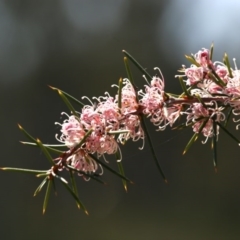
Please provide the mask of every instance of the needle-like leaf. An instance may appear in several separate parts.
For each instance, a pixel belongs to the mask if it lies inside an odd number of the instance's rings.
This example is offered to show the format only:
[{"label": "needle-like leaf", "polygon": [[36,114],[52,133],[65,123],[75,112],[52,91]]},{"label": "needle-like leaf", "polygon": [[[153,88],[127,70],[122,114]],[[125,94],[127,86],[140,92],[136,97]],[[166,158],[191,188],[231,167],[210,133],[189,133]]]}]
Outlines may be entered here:
[{"label": "needle-like leaf", "polygon": [[[69,170],[71,183],[73,192],[74,192],[77,197],[78,197],[78,192],[75,178],[73,174],[73,171],[71,170]],[[76,202],[76,203],[78,207],[78,202]]]},{"label": "needle-like leaf", "polygon": [[212,42],[210,49],[210,60],[212,60],[213,56],[214,44]]},{"label": "needle-like leaf", "polygon": [[58,90],[58,93],[66,105],[73,114],[74,114],[77,118],[79,114],[77,114],[77,113],[73,107],[72,105],[64,94],[61,90]]},{"label": "needle-like leaf", "polygon": [[36,174],[40,174],[45,173],[49,170],[36,170],[28,169],[16,168],[6,167],[2,167],[4,168],[0,168],[0,170],[9,171],[18,172],[25,173]]},{"label": "needle-like leaf", "polygon": [[68,98],[76,103],[82,107],[85,105],[86,104],[84,104],[80,101],[64,91],[59,89],[60,88],[54,88],[56,87],[48,86],[53,90],[60,91]]},{"label": "needle-like leaf", "polygon": [[123,50],[122,53],[123,51],[124,55],[126,55],[139,70],[150,80],[152,79],[152,76],[138,63],[135,58],[132,57],[127,51]]},{"label": "needle-like leaf", "polygon": [[209,119],[207,118],[206,118],[201,125],[197,134],[196,132],[189,141],[185,148],[183,152],[183,155],[187,152],[192,145],[197,139],[199,135],[200,132],[201,134],[202,130],[206,124]]},{"label": "needle-like leaf", "polygon": [[74,192],[71,187],[70,187],[66,181],[66,179],[64,182],[63,178],[57,175],[53,176],[56,177],[57,177],[63,185],[66,188],[76,201],[77,203],[77,205],[80,210],[81,207],[88,216],[88,212],[85,207],[82,203],[78,197]]},{"label": "needle-like leaf", "polygon": [[51,190],[52,181],[49,179],[48,180],[48,184],[46,190],[44,201],[43,206],[43,215],[45,213],[49,200],[49,198]]},{"label": "needle-like leaf", "polygon": [[181,77],[179,77],[179,81],[183,91],[188,98],[192,98],[192,97],[189,92],[187,88],[186,87],[185,83],[183,82],[183,78]]},{"label": "needle-like leaf", "polygon": [[[123,166],[122,161],[117,161],[121,159],[120,153],[119,150],[118,150],[115,155],[116,155],[117,165],[118,165],[119,173],[123,176],[125,176],[125,174]],[[127,192],[127,181],[124,179],[122,179],[123,186],[126,192]]]},{"label": "needle-like leaf", "polygon": [[[59,150],[56,148],[66,148],[66,145],[61,144],[57,145],[51,144],[53,145],[49,144],[44,144],[42,145],[50,151],[58,154],[62,154],[64,151]],[[23,144],[28,145],[36,147],[37,147],[39,146],[35,143],[31,142],[27,142],[19,141]]]},{"label": "needle-like leaf", "polygon": [[226,52],[224,55],[223,61],[226,66],[227,66],[228,70],[228,71],[230,78],[233,78],[232,70],[231,69],[228,56]]},{"label": "needle-like leaf", "polygon": [[192,56],[185,55],[186,59],[190,62],[198,67],[200,67],[200,64],[196,61],[194,57]]},{"label": "needle-like leaf", "polygon": [[240,145],[240,141],[232,134],[223,126],[218,122],[215,123],[226,133],[235,141]]},{"label": "needle-like leaf", "polygon": [[55,165],[55,164],[52,158],[47,149],[41,142],[39,139],[36,139],[36,142],[37,144],[41,149],[46,157],[49,161],[51,165]]},{"label": "needle-like leaf", "polygon": [[19,123],[18,125],[19,129],[24,133],[27,138],[36,143],[37,143],[36,139],[31,136]]},{"label": "needle-like leaf", "polygon": [[149,134],[146,126],[144,120],[144,119],[142,116],[141,121],[142,127],[144,131],[144,135],[145,134],[148,141],[149,142],[150,150],[153,156],[153,158],[158,169],[163,178],[166,183],[168,182],[165,176],[165,174],[164,174],[159,162],[154,149],[152,141]]},{"label": "needle-like leaf", "polygon": [[98,181],[98,182],[103,184],[106,185],[106,183],[99,178],[99,174],[89,174],[77,169],[76,169],[73,167],[69,165],[66,165],[66,167],[77,173],[78,173],[92,179]]},{"label": "needle-like leaf", "polygon": [[212,70],[211,71],[215,78],[213,78],[211,74],[207,74],[210,76],[211,76],[213,81],[218,85],[222,87],[226,86],[226,83],[224,82],[223,81],[218,75],[214,69],[211,65],[207,66],[210,67],[208,68]]},{"label": "needle-like leaf", "polygon": [[128,182],[133,183],[131,180],[119,173],[113,169],[103,162],[101,161],[92,154],[89,154],[91,157],[92,158],[98,163],[111,172],[121,178],[127,181]]},{"label": "needle-like leaf", "polygon": [[124,57],[124,62],[126,70],[128,77],[128,78],[133,86],[134,86],[134,81],[130,68],[128,61],[128,58],[126,57]]},{"label": "needle-like leaf", "polygon": [[119,81],[118,94],[118,108],[120,113],[121,113],[122,101],[122,92],[123,82],[121,77]]},{"label": "needle-like leaf", "polygon": [[183,152],[183,155],[187,152],[193,143],[194,142],[196,141],[198,137],[198,133],[194,133],[194,134],[191,139],[190,139]]},{"label": "needle-like leaf", "polygon": [[35,196],[41,191],[43,187],[46,183],[48,181],[48,177],[45,177],[41,183],[37,188],[35,191],[33,196]]},{"label": "needle-like leaf", "polygon": [[87,138],[93,131],[93,129],[92,129],[88,130],[88,131],[84,136],[82,140],[74,147],[73,152],[78,149],[78,148],[82,146],[83,142],[84,144]]},{"label": "needle-like leaf", "polygon": [[212,140],[213,156],[213,163],[215,171],[217,172],[217,126],[216,122],[213,122],[213,127],[214,137],[213,135]]},{"label": "needle-like leaf", "polygon": [[224,127],[227,127],[227,125],[229,121],[232,114],[232,109],[234,108],[230,107],[230,109],[228,113],[227,112],[227,116],[226,119],[224,123]]}]

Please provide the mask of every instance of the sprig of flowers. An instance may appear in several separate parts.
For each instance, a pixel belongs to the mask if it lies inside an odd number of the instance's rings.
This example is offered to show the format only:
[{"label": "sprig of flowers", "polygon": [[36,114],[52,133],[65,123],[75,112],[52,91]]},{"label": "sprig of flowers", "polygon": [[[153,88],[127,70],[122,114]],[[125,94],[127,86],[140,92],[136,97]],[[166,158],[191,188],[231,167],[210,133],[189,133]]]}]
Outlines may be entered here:
[{"label": "sprig of flowers", "polygon": [[[132,182],[125,176],[122,161],[121,146],[129,140],[135,141],[142,140],[144,145],[147,139],[156,165],[165,182],[167,181],[156,154],[149,134],[146,127],[145,118],[150,120],[159,132],[169,127],[176,129],[191,127],[194,134],[186,146],[183,153],[186,153],[191,146],[198,138],[200,134],[205,137],[204,144],[211,138],[214,153],[213,162],[215,169],[217,169],[217,143],[221,129],[227,133],[231,138],[239,144],[239,140],[225,128],[232,115],[236,116],[240,115],[240,74],[234,58],[234,69],[230,67],[227,54],[224,55],[223,62],[213,62],[213,44],[209,50],[204,48],[193,55],[186,57],[191,63],[190,67],[183,66],[180,70],[180,75],[176,75],[179,79],[183,92],[179,95],[167,93],[165,89],[165,80],[159,68],[154,68],[159,72],[155,76],[151,76],[128,52],[124,51],[124,61],[128,78],[120,79],[118,85],[112,85],[119,90],[115,97],[106,92],[104,96],[90,98],[82,97],[88,100],[88,104],[83,103],[67,93],[57,88],[50,87],[59,94],[71,113],[62,112],[65,119],[62,123],[56,122],[61,128],[60,134],[56,134],[56,140],[61,143],[57,145],[42,144],[40,140],[34,138],[24,129],[19,125],[20,130],[26,135],[30,142],[21,142],[28,145],[40,147],[51,164],[51,168],[47,170],[38,170],[11,168],[1,168],[5,170],[32,173],[44,179],[36,190],[34,196],[42,190],[43,186],[47,185],[43,208],[44,213],[48,203],[51,186],[55,187],[55,179],[59,179],[76,201],[78,207],[88,213],[86,209],[78,197],[75,175],[79,175],[86,181],[92,179],[104,184],[102,177],[104,171],[108,170],[122,179],[123,185],[127,191],[127,184]],[[128,60],[132,62],[144,75],[146,83],[144,89],[136,90]],[[115,155],[119,171],[114,170],[107,159],[109,155]],[[69,172],[69,180],[64,179],[62,175],[63,170]],[[233,118],[233,122],[237,123],[236,127],[238,130],[240,119]],[[77,110],[73,107],[73,103],[78,105]],[[174,127],[175,123],[180,121],[180,125]],[[53,158],[51,153],[58,155]]]}]

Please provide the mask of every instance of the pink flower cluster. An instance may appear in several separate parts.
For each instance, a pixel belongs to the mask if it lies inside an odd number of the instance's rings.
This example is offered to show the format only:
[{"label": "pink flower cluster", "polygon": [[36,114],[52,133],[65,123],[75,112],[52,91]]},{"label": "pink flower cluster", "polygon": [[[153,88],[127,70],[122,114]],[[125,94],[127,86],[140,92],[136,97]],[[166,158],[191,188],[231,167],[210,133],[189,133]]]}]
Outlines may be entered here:
[{"label": "pink flower cluster", "polygon": [[[200,127],[205,120],[208,119],[203,127],[202,132],[206,139],[213,136],[213,123],[223,121],[225,120],[225,115],[223,111],[229,106],[233,108],[232,111],[235,115],[239,115],[240,105],[240,72],[237,68],[235,58],[234,61],[235,69],[233,69],[221,62],[213,62],[210,58],[210,51],[207,49],[203,49],[191,57],[197,62],[188,68],[184,66],[183,70],[187,78],[185,81],[186,85],[190,86],[190,94],[193,99],[199,96],[204,105],[198,102],[192,103],[191,99],[186,100],[184,104],[190,105],[186,112],[182,112],[181,114],[187,114],[187,125],[192,121],[193,131],[198,133]],[[217,136],[219,133],[217,125]]]},{"label": "pink flower cluster", "polygon": [[73,149],[84,137],[87,132],[91,130],[92,131],[80,148],[67,159],[67,163],[82,171],[90,173],[95,172],[98,168],[98,164],[88,155],[91,154],[97,153],[98,157],[103,156],[106,154],[115,154],[119,148],[118,142],[123,143],[129,139],[136,141],[145,137],[141,127],[139,115],[136,113],[138,109],[138,105],[135,91],[131,83],[126,79],[124,79],[123,84],[124,85],[121,92],[121,104],[118,103],[118,95],[114,98],[107,93],[105,97],[92,98],[98,102],[94,103],[89,99],[88,99],[91,105],[85,105],[79,115],[80,116],[70,115],[70,116],[65,113],[61,113],[68,117],[62,124],[56,123],[61,126],[61,136],[56,135],[57,140],[65,144],[68,148]]},{"label": "pink flower cluster", "polygon": [[194,89],[193,94],[197,92],[201,97],[206,97],[211,96],[215,94],[222,94],[227,96],[236,98],[240,97],[240,72],[237,68],[236,63],[234,58],[235,69],[229,69],[224,63],[217,61],[213,63],[210,59],[210,54],[208,49],[203,49],[194,55],[196,63],[191,65],[189,69],[184,67],[185,76],[187,77],[186,84],[199,90]]},{"label": "pink flower cluster", "polygon": [[185,75],[177,75],[185,78],[186,89],[184,93],[178,96],[171,94],[165,92],[165,84],[164,79],[160,70],[156,68],[160,73],[160,77],[154,76],[149,83],[145,77],[147,83],[144,89],[137,92],[131,83],[128,79],[124,79],[122,89],[118,89],[119,94],[112,98],[108,93],[101,97],[93,97],[94,103],[89,99],[90,105],[85,105],[77,116],[64,114],[67,118],[61,125],[61,136],[56,138],[67,146],[70,150],[75,148],[85,136],[87,132],[92,131],[81,146],[68,157],[67,162],[75,168],[88,173],[96,172],[100,166],[89,155],[96,153],[98,158],[107,154],[115,154],[118,150],[120,153],[119,143],[123,144],[130,139],[137,141],[140,139],[144,140],[144,133],[141,124],[141,118],[144,116],[148,117],[153,124],[158,127],[158,130],[163,130],[168,126],[172,127],[176,120],[182,116],[186,116],[186,126],[191,125],[195,133],[202,133],[206,138],[205,142],[211,137],[219,135],[219,123],[226,120],[224,110],[230,107],[235,115],[240,115],[240,74],[234,59],[235,69],[231,69],[227,63],[216,62],[212,62],[209,50],[203,49],[191,57],[191,62],[195,63],[188,68],[183,67],[182,71]]}]

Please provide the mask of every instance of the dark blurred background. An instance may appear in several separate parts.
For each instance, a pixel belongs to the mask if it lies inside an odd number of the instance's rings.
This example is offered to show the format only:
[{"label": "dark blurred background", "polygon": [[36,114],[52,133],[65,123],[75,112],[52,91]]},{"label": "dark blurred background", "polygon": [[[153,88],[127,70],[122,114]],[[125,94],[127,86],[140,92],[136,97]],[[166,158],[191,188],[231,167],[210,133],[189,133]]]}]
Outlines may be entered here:
[{"label": "dark blurred background", "polygon": [[[0,57],[1,161],[0,166],[40,169],[48,169],[48,162],[40,150],[21,145],[18,140],[27,140],[16,126],[18,122],[33,135],[46,143],[56,143],[55,135],[60,129],[53,123],[62,121],[60,113],[68,110],[57,94],[46,85],[55,86],[66,91],[79,99],[83,96],[101,96],[107,90],[113,95],[117,90],[110,87],[121,77],[126,77],[121,50],[126,48],[152,75],[156,74],[154,67],[160,67],[165,78],[167,92],[181,93],[178,81],[174,76],[182,64],[187,64],[183,54],[195,53],[202,47],[209,48],[213,41],[215,45],[214,60],[221,60],[224,52],[228,53],[231,59],[235,56],[240,67],[240,50],[240,1],[234,0],[197,1],[183,0],[147,1],[107,0],[103,1],[91,0],[54,0],[50,1],[12,0],[0,0]],[[85,182],[79,177],[79,195],[91,215],[87,216],[82,211],[77,210],[75,202],[61,185],[57,184],[58,194],[56,198],[52,193],[46,214],[42,215],[43,192],[33,199],[33,194],[40,181],[35,176],[18,173],[0,172],[0,187],[1,191],[0,204],[0,231],[1,239],[14,240],[66,239],[107,240],[184,239],[240,239],[240,148],[224,133],[220,133],[218,153],[218,174],[214,172],[209,142],[203,146],[199,140],[184,157],[182,151],[193,133],[190,129],[183,132],[172,131],[156,132],[154,127],[149,124],[149,129],[162,166],[169,181],[168,186],[164,183],[155,166],[147,143],[143,151],[138,150],[142,143],[129,143],[123,147],[123,162],[127,176],[136,184],[129,186],[129,193],[125,193],[120,179],[105,171],[104,178],[110,185],[104,186],[93,181]],[[133,74],[138,86],[142,87],[144,83],[141,73],[133,67]],[[115,161],[111,159],[111,167],[116,168]],[[235,132],[235,126],[230,126],[231,131]]]}]

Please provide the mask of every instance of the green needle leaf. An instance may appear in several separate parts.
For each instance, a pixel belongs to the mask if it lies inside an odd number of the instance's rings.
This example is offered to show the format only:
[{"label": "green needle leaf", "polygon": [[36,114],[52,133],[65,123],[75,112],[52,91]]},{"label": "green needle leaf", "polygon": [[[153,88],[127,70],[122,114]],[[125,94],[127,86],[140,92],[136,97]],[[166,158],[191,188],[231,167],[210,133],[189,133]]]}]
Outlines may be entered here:
[{"label": "green needle leaf", "polygon": [[36,170],[28,169],[16,168],[6,167],[2,167],[4,168],[0,168],[0,170],[9,171],[21,172],[23,173],[38,174],[46,173],[49,171],[47,170]]},{"label": "green needle leaf", "polygon": [[93,155],[91,154],[88,155],[92,158],[98,163],[111,172],[121,178],[127,181],[128,182],[133,183],[131,180],[119,173],[113,169],[103,162],[102,162],[97,158]]},{"label": "green needle leaf", "polygon": [[210,60],[212,60],[213,56],[214,44],[212,42],[210,49]]},{"label": "green needle leaf", "polygon": [[126,57],[124,57],[124,62],[126,70],[128,77],[128,78],[133,86],[134,86],[134,81],[130,68],[128,61],[128,58]]},{"label": "green needle leaf", "polygon": [[121,107],[122,103],[122,92],[123,82],[121,77],[119,81],[118,96],[118,105],[119,111],[121,114],[121,109],[122,105]]},{"label": "green needle leaf", "polygon": [[204,101],[202,101],[201,97],[199,95],[195,95],[195,96],[198,100],[203,106],[203,107],[207,109],[209,107],[205,105],[207,104],[204,103]]},{"label": "green needle leaf", "polygon": [[56,187],[55,180],[53,177],[52,179],[51,179],[54,191],[54,194],[57,195]]},{"label": "green needle leaf", "polygon": [[194,57],[192,56],[185,55],[186,59],[191,63],[197,66],[198,67],[200,67],[200,64],[196,61]]},{"label": "green needle leaf", "polygon": [[84,144],[87,138],[93,131],[93,129],[90,129],[84,136],[82,140],[74,147],[73,152],[78,149],[78,148],[82,146],[83,142]]},{"label": "green needle leaf", "polygon": [[57,177],[63,185],[70,193],[76,201],[77,203],[78,208],[82,208],[87,215],[88,215],[88,213],[86,209],[82,203],[79,199],[77,195],[76,195],[72,189],[73,188],[70,188],[68,184],[67,184],[65,179],[64,179],[65,181],[63,181],[63,178],[57,175],[53,176],[56,177]]},{"label": "green needle leaf", "polygon": [[190,140],[189,141],[184,150],[183,155],[187,152],[193,143],[194,142],[196,141],[198,137],[198,133],[194,133],[194,134]]},{"label": "green needle leaf", "polygon": [[47,158],[49,161],[51,165],[55,165],[55,164],[52,158],[47,149],[41,142],[39,139],[36,139],[36,142],[39,147],[40,147],[44,154]]},{"label": "green needle leaf", "polygon": [[66,183],[64,184],[68,184],[68,181],[59,175],[58,175],[54,173],[52,173],[53,177],[54,177],[60,180],[60,181]]},{"label": "green needle leaf", "polygon": [[228,113],[227,112],[227,116],[226,119],[224,123],[224,127],[227,127],[227,125],[229,121],[232,114],[232,107],[231,107]]},{"label": "green needle leaf", "polygon": [[98,181],[98,182],[103,184],[106,185],[106,183],[100,179],[99,178],[97,174],[89,174],[77,169],[76,169],[73,167],[69,165],[67,165],[65,166],[73,171],[81,174],[94,180]]},{"label": "green needle leaf", "polygon": [[73,114],[74,115],[77,117],[78,117],[78,115],[72,105],[68,100],[61,90],[58,90],[58,93],[66,105]]},{"label": "green needle leaf", "polygon": [[186,125],[185,121],[184,123],[182,123],[175,127],[172,127],[172,130],[181,130],[193,125],[195,123],[193,122],[192,122],[187,125]]},{"label": "green needle leaf", "polygon": [[187,89],[182,77],[179,77],[180,84],[181,86],[183,91],[188,98],[192,98],[192,97],[188,91],[188,89]]},{"label": "green needle leaf", "polygon": [[49,179],[48,178],[48,183],[45,195],[43,206],[43,215],[45,213],[48,203],[51,190],[52,181]]},{"label": "green needle leaf", "polygon": [[228,71],[230,78],[233,78],[233,76],[230,65],[229,60],[227,53],[225,53],[224,56],[223,61],[226,66],[227,66],[228,70]]},{"label": "green needle leaf", "polygon": [[43,145],[39,139],[36,139],[31,136],[22,126],[18,124],[20,130],[23,131],[23,132],[27,137],[28,138],[40,147],[47,158],[50,162],[51,165],[54,165],[54,162],[51,156],[47,150],[47,148]]},{"label": "green needle leaf", "polygon": [[138,69],[145,75],[146,75],[146,77],[150,80],[152,80],[152,76],[138,63],[135,59],[135,58],[132,57],[127,51],[123,50],[122,53],[123,51],[124,55],[126,55]]},{"label": "green needle leaf", "polygon": [[226,86],[226,82],[225,84],[221,78],[220,78],[211,65],[208,65],[209,69],[211,69],[212,73],[211,75],[210,73],[207,75],[211,76],[212,80],[218,85],[222,87]]},{"label": "green needle leaf", "polygon": [[184,150],[183,155],[188,151],[191,146],[197,139],[199,135],[202,131],[202,130],[206,124],[209,119],[207,118],[206,118],[201,125],[199,129],[198,133],[195,133],[190,140],[186,146]]},{"label": "green needle leaf", "polygon": [[223,126],[218,122],[215,123],[226,133],[235,141],[240,145],[240,141],[232,134]]},{"label": "green needle leaf", "polygon": [[[64,144],[44,144],[43,143],[44,147],[48,147],[61,148],[66,148],[66,145]],[[36,143],[30,142],[26,142],[20,141],[22,144],[31,145],[37,146]]]},{"label": "green needle leaf", "polygon": [[50,174],[47,172],[45,173],[41,173],[36,175],[36,177],[41,177],[48,176]]},{"label": "green needle leaf", "polygon": [[213,156],[213,163],[215,171],[216,173],[217,171],[217,126],[216,122],[213,122],[213,127],[214,135],[212,139]]},{"label": "green needle leaf", "polygon": [[[69,170],[71,183],[72,185],[72,189],[76,196],[78,197],[78,192],[75,178],[73,174],[73,171],[71,170]],[[76,203],[78,207],[78,202],[76,202]]]},{"label": "green needle leaf", "polygon": [[23,131],[23,132],[27,138],[36,143],[37,143],[36,139],[31,136],[19,123],[18,126],[21,131]]},{"label": "green needle leaf", "polygon": [[80,101],[69,94],[65,92],[64,91],[54,87],[50,86],[49,87],[53,90],[60,91],[68,98],[72,100],[76,103],[82,107],[85,105],[86,104],[84,104]]},{"label": "green needle leaf", "polygon": [[[54,152],[58,154],[61,154],[65,151],[58,150],[57,148],[64,148],[62,147],[66,148],[66,145],[58,144],[60,145],[55,144],[57,145],[51,144],[43,144],[44,147],[49,150],[49,151]],[[29,142],[27,142],[19,141],[23,144],[32,146],[37,147],[39,146],[35,143]]]},{"label": "green needle leaf", "polygon": [[149,134],[143,118],[139,119],[141,120],[142,127],[144,131],[144,132],[146,135],[146,137],[149,143],[151,154],[152,152],[153,158],[157,167],[165,182],[166,183],[168,182],[158,161],[158,159],[155,152],[152,141]]},{"label": "green needle leaf", "polygon": [[[119,150],[118,149],[116,153],[115,156],[116,154],[117,163],[119,171],[119,173],[123,176],[125,176],[123,165],[121,160],[120,162],[117,160],[121,159]],[[122,180],[123,186],[126,192],[127,192],[127,181],[123,179]]]},{"label": "green needle leaf", "polygon": [[37,188],[35,191],[33,196],[35,197],[41,190],[48,180],[48,177],[45,177],[41,183]]}]

